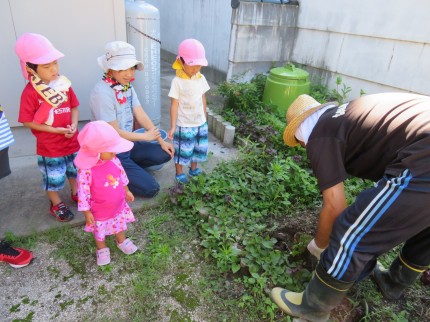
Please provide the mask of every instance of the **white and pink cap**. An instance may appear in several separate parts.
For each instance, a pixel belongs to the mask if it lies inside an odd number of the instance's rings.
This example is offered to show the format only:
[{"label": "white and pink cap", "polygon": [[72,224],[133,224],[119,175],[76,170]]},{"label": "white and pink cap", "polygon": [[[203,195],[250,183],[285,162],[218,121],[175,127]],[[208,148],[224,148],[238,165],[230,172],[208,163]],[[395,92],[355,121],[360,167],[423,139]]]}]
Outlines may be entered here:
[{"label": "white and pink cap", "polygon": [[183,57],[185,64],[192,66],[200,65],[201,66],[207,66],[208,62],[205,56],[205,50],[202,44],[198,40],[194,39],[186,39],[180,43],[178,49],[178,54],[177,58]]},{"label": "white and pink cap", "polygon": [[47,64],[57,60],[60,58],[64,57],[64,54],[57,50],[47,38],[39,34],[31,33],[23,33],[17,40],[15,46],[15,51],[19,58],[23,74],[25,79],[28,79],[28,73],[26,69],[26,63],[38,64]]}]

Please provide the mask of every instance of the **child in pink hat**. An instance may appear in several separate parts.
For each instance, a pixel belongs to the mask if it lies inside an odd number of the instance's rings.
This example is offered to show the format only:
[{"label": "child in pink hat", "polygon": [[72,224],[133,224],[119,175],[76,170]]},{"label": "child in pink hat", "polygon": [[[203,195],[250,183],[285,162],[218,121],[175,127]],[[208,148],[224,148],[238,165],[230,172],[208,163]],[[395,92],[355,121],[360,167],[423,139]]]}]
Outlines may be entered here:
[{"label": "child in pink hat", "polygon": [[18,121],[31,130],[37,141],[37,149],[36,149],[38,164],[43,180],[43,188],[47,193],[50,203],[50,213],[60,221],[64,222],[72,220],[74,215],[61,199],[58,192],[63,189],[67,177],[70,184],[72,201],[77,202],[77,189],[76,184],[77,170],[72,162],[79,148],[79,144],[77,140],[78,110],[79,102],[71,86],[70,82],[66,77],[59,75],[59,69],[58,60],[64,56],[61,52],[57,50],[47,38],[39,34],[25,33],[16,40],[15,51],[19,58],[24,78],[28,81],[21,95],[20,109]]},{"label": "child in pink hat", "polygon": [[178,55],[172,66],[176,73],[176,77],[173,78],[168,96],[171,98],[171,126],[168,132],[168,138],[173,141],[175,150],[174,157],[176,172],[176,181],[180,183],[187,183],[187,178],[183,171],[183,166],[190,166],[188,173],[192,178],[201,174],[201,170],[196,166],[200,163],[205,161],[207,157],[208,147],[208,127],[206,117],[206,99],[205,94],[210,88],[203,74],[200,73],[201,67],[208,65],[205,55],[205,50],[201,42],[195,39],[186,39],[179,44],[178,51]]},{"label": "child in pink hat", "polygon": [[97,249],[96,253],[98,265],[106,265],[110,263],[110,251],[105,242],[105,235],[115,235],[118,248],[126,254],[133,254],[137,249],[133,242],[125,236],[128,221],[134,223],[135,219],[131,209],[127,203],[134,201],[134,197],[127,187],[129,180],[116,154],[131,150],[133,143],[120,137],[117,131],[105,121],[94,121],[87,124],[77,136],[81,147],[74,161],[78,169],[78,210],[84,213],[86,220],[85,232],[93,232]]}]

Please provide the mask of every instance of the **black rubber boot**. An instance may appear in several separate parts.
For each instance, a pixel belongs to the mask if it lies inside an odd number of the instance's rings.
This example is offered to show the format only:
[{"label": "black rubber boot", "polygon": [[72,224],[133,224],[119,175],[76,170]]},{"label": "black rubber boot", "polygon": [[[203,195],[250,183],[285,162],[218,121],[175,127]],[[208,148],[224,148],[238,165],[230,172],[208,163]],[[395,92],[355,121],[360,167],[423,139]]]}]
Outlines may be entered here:
[{"label": "black rubber boot", "polygon": [[274,288],[271,292],[271,299],[277,304],[280,309],[289,315],[305,319],[309,321],[314,321],[319,322],[328,320],[330,316],[330,311],[335,307],[340,304],[343,298],[345,297],[348,290],[353,284],[353,282],[349,283],[335,279],[326,273],[322,267],[318,264],[314,276],[306,288],[304,292],[300,293],[291,292],[281,288]]},{"label": "black rubber boot", "polygon": [[399,255],[392,263],[389,269],[385,269],[378,261],[373,273],[373,277],[385,298],[393,300],[400,299],[405,289],[412,285],[421,273],[425,271],[426,267],[424,267],[408,263]]}]

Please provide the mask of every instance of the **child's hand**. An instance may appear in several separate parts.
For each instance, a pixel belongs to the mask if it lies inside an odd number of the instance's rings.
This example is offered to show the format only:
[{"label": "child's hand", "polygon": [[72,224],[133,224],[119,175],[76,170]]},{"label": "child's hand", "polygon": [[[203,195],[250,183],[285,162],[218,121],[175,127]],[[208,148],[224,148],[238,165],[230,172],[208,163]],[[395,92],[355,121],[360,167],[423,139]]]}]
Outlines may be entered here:
[{"label": "child's hand", "polygon": [[65,135],[66,138],[72,138],[74,135],[77,129],[77,127],[73,124],[67,126],[68,131]]},{"label": "child's hand", "polygon": [[77,128],[76,124],[71,123],[73,124],[67,126],[69,129],[71,134],[74,134],[76,132]]},{"label": "child's hand", "polygon": [[126,190],[126,200],[129,202],[133,202],[135,198],[134,197],[133,193],[129,190]]},{"label": "child's hand", "polygon": [[89,211],[84,211],[84,215],[86,220],[86,223],[87,225],[91,225],[95,223],[94,217],[92,213]]},{"label": "child's hand", "polygon": [[70,132],[69,128],[63,127],[57,127],[53,128],[55,132],[54,133],[60,134],[64,134],[65,136]]},{"label": "child's hand", "polygon": [[172,141],[174,136],[175,128],[171,128],[168,132],[168,139]]}]

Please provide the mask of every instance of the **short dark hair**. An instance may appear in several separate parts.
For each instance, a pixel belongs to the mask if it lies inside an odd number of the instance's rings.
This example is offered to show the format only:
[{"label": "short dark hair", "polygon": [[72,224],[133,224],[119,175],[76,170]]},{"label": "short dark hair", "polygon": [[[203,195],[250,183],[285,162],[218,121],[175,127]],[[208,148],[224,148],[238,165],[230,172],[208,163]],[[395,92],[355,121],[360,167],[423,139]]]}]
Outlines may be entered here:
[{"label": "short dark hair", "polygon": [[37,72],[37,70],[38,64],[35,64],[27,62],[26,65],[30,68],[36,72]]}]

